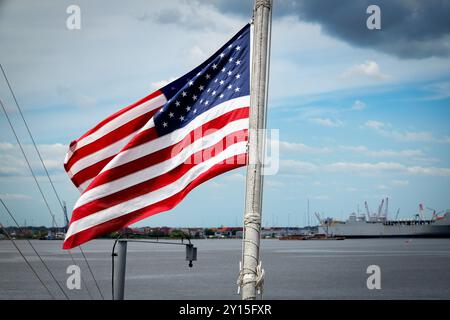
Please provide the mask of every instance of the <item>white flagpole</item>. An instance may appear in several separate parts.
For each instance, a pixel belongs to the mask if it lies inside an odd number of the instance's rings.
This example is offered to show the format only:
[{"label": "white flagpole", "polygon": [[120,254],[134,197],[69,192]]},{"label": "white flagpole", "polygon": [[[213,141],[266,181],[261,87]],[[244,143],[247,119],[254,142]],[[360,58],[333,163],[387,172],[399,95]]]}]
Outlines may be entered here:
[{"label": "white flagpole", "polygon": [[244,221],[243,258],[240,280],[243,300],[256,300],[257,281],[260,280],[262,271],[259,266],[259,254],[262,208],[262,196],[263,186],[262,175],[263,163],[265,118],[266,103],[267,76],[269,37],[272,4],[272,0],[255,0],[254,6],[252,63],[251,70],[250,111],[248,162],[246,182],[246,193]]}]

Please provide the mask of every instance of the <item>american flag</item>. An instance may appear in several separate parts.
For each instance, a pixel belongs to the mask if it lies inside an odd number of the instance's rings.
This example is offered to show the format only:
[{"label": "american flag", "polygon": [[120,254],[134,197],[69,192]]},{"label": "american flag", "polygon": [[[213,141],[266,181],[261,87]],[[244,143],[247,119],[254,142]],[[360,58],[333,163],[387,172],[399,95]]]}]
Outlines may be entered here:
[{"label": "american flag", "polygon": [[98,236],[118,230],[152,215],[172,209],[196,186],[222,173],[246,165],[250,98],[251,26],[246,24],[233,38],[202,64],[190,72],[144,98],[108,117],[71,144],[64,163],[65,170],[82,194],[75,205],[63,248],[70,249]]}]

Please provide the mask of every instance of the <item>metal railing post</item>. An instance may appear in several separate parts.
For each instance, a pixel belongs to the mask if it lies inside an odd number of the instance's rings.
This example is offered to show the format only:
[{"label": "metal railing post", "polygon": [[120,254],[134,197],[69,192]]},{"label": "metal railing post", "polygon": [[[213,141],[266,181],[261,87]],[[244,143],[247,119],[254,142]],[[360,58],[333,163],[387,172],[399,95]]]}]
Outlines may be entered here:
[{"label": "metal railing post", "polygon": [[114,285],[114,300],[124,300],[125,279],[126,269],[127,242],[125,238],[124,240],[118,240],[118,250],[117,254],[118,258],[117,265],[115,268],[115,272],[114,277],[115,278]]}]

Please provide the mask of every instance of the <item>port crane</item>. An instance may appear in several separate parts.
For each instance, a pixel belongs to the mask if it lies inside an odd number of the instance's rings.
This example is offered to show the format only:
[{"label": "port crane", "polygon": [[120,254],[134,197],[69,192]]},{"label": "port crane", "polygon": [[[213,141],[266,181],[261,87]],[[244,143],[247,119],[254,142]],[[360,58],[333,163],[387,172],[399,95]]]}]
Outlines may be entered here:
[{"label": "port crane", "polygon": [[419,205],[419,214],[420,220],[424,220],[424,210],[423,205],[421,202]]},{"label": "port crane", "polygon": [[384,217],[387,221],[388,215],[388,202],[389,198],[387,197],[386,196],[385,206]]},{"label": "port crane", "polygon": [[371,216],[367,201],[365,201],[365,207],[367,215],[368,220],[372,219],[371,218]]},{"label": "port crane", "polygon": [[382,209],[384,204],[384,200],[383,198],[378,208],[377,214],[377,218],[380,218],[381,216]]},{"label": "port crane", "polygon": [[433,209],[429,207],[427,207],[425,208],[433,212],[432,215],[432,220],[436,220],[437,219],[439,214],[443,213],[446,210],[442,210],[438,212],[436,212],[436,209]]},{"label": "port crane", "polygon": [[396,215],[395,221],[396,220],[398,220],[398,217],[400,212],[400,208],[398,208]]},{"label": "port crane", "polygon": [[320,215],[320,213],[316,212],[314,213],[319,222],[320,226],[321,225],[323,224],[323,220]]},{"label": "port crane", "polygon": [[[386,196],[386,199],[382,199],[380,204],[376,213],[371,214],[367,201],[364,202],[366,211],[367,217],[369,221],[374,219],[374,218],[378,220],[382,218],[387,219],[388,215],[388,204],[389,200]],[[384,206],[384,210],[383,212],[383,208]]]},{"label": "port crane", "polygon": [[69,225],[69,221],[67,213],[67,206],[65,201],[63,201],[63,208],[65,223],[64,231],[67,232]]}]

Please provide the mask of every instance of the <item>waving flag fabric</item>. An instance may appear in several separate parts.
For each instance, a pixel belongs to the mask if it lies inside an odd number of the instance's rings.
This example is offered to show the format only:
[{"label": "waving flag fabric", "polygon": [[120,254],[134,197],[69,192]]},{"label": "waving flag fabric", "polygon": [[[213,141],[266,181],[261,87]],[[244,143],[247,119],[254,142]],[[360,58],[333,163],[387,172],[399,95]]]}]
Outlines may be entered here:
[{"label": "waving flag fabric", "polygon": [[63,247],[68,250],[100,235],[118,230],[147,217],[173,208],[196,186],[222,173],[246,164],[250,94],[250,69],[251,27],[247,25],[211,57],[192,71],[135,103],[111,115],[81,137],[71,143],[64,165],[65,169],[82,194],[74,207],[70,224]]}]

